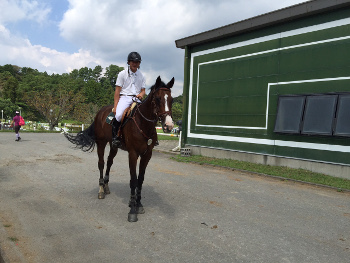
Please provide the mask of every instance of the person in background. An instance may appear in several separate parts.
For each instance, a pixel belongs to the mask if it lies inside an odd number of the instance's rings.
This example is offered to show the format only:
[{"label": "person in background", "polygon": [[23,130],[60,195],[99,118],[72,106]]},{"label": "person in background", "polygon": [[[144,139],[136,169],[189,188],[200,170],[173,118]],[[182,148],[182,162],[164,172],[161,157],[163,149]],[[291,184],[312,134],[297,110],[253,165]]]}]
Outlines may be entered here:
[{"label": "person in background", "polygon": [[19,132],[19,131],[21,127],[19,124],[20,120],[20,114],[17,110],[15,113],[16,114],[13,118],[12,123],[11,121],[10,127],[13,127],[14,124],[14,128],[16,135],[16,140],[14,141],[18,141],[22,139],[21,138]]}]

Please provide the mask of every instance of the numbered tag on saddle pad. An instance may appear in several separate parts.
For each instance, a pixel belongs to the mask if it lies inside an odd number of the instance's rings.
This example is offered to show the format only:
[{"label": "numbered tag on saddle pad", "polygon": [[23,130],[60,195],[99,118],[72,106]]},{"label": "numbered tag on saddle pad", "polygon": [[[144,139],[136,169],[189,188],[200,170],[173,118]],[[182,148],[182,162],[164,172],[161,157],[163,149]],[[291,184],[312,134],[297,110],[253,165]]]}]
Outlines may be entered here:
[{"label": "numbered tag on saddle pad", "polygon": [[112,125],[112,122],[115,117],[114,113],[112,112],[107,116],[106,121],[106,123]]}]

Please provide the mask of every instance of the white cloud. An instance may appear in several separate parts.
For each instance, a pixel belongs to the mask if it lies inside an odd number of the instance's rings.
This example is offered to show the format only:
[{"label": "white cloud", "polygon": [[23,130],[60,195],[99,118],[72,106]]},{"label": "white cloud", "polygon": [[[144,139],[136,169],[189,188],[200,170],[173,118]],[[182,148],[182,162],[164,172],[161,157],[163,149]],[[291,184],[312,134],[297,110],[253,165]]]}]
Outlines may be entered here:
[{"label": "white cloud", "polygon": [[31,20],[35,21],[39,23],[43,23],[47,18],[51,11],[52,10],[44,5],[40,4],[36,1],[22,0],[0,0],[0,8],[1,12],[0,19],[0,23],[14,22],[22,20]]},{"label": "white cloud", "polygon": [[76,53],[71,54],[54,50],[40,45],[32,45],[28,39],[20,38],[12,35],[5,27],[0,25],[0,41],[1,59],[2,65],[7,64],[13,64],[22,67],[30,67],[43,72],[46,71],[50,74],[55,73],[60,73],[69,72],[75,68],[79,68],[84,67],[90,63],[101,64],[101,61],[92,56],[90,52],[85,50],[81,49]]}]

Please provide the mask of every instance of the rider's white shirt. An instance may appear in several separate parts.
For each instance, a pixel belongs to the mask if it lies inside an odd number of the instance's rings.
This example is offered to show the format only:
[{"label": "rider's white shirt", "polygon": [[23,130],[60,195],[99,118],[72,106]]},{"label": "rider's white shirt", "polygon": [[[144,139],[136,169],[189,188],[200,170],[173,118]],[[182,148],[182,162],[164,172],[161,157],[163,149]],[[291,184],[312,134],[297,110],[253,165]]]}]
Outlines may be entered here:
[{"label": "rider's white shirt", "polygon": [[118,75],[118,77],[116,82],[116,86],[118,86],[122,88],[120,94],[125,95],[136,95],[140,93],[142,89],[146,87],[145,79],[143,75],[140,70],[138,70],[134,73],[128,68],[121,71]]}]

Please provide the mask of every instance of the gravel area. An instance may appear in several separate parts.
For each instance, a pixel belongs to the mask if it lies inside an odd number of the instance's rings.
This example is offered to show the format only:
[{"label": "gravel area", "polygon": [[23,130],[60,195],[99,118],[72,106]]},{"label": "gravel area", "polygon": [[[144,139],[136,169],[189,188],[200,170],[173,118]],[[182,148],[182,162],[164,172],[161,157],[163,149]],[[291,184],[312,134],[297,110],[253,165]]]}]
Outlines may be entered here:
[{"label": "gravel area", "polygon": [[14,133],[0,133],[0,249],[6,263],[89,262],[123,262],[176,263],[190,262],[213,263],[242,262],[348,262],[350,250],[350,194],[303,184],[263,177],[250,173],[203,165],[177,162],[171,159],[171,149],[176,147],[176,141],[160,141],[160,146],[156,147],[147,168],[142,193],[142,200],[146,213],[138,216],[138,223],[128,223],[127,216],[129,211],[130,183],[127,152],[119,150],[111,170],[109,187],[112,192],[102,200],[98,200],[98,173],[96,149],[92,152],[83,152],[74,148],[61,134],[22,134],[21,142],[15,142]]}]

